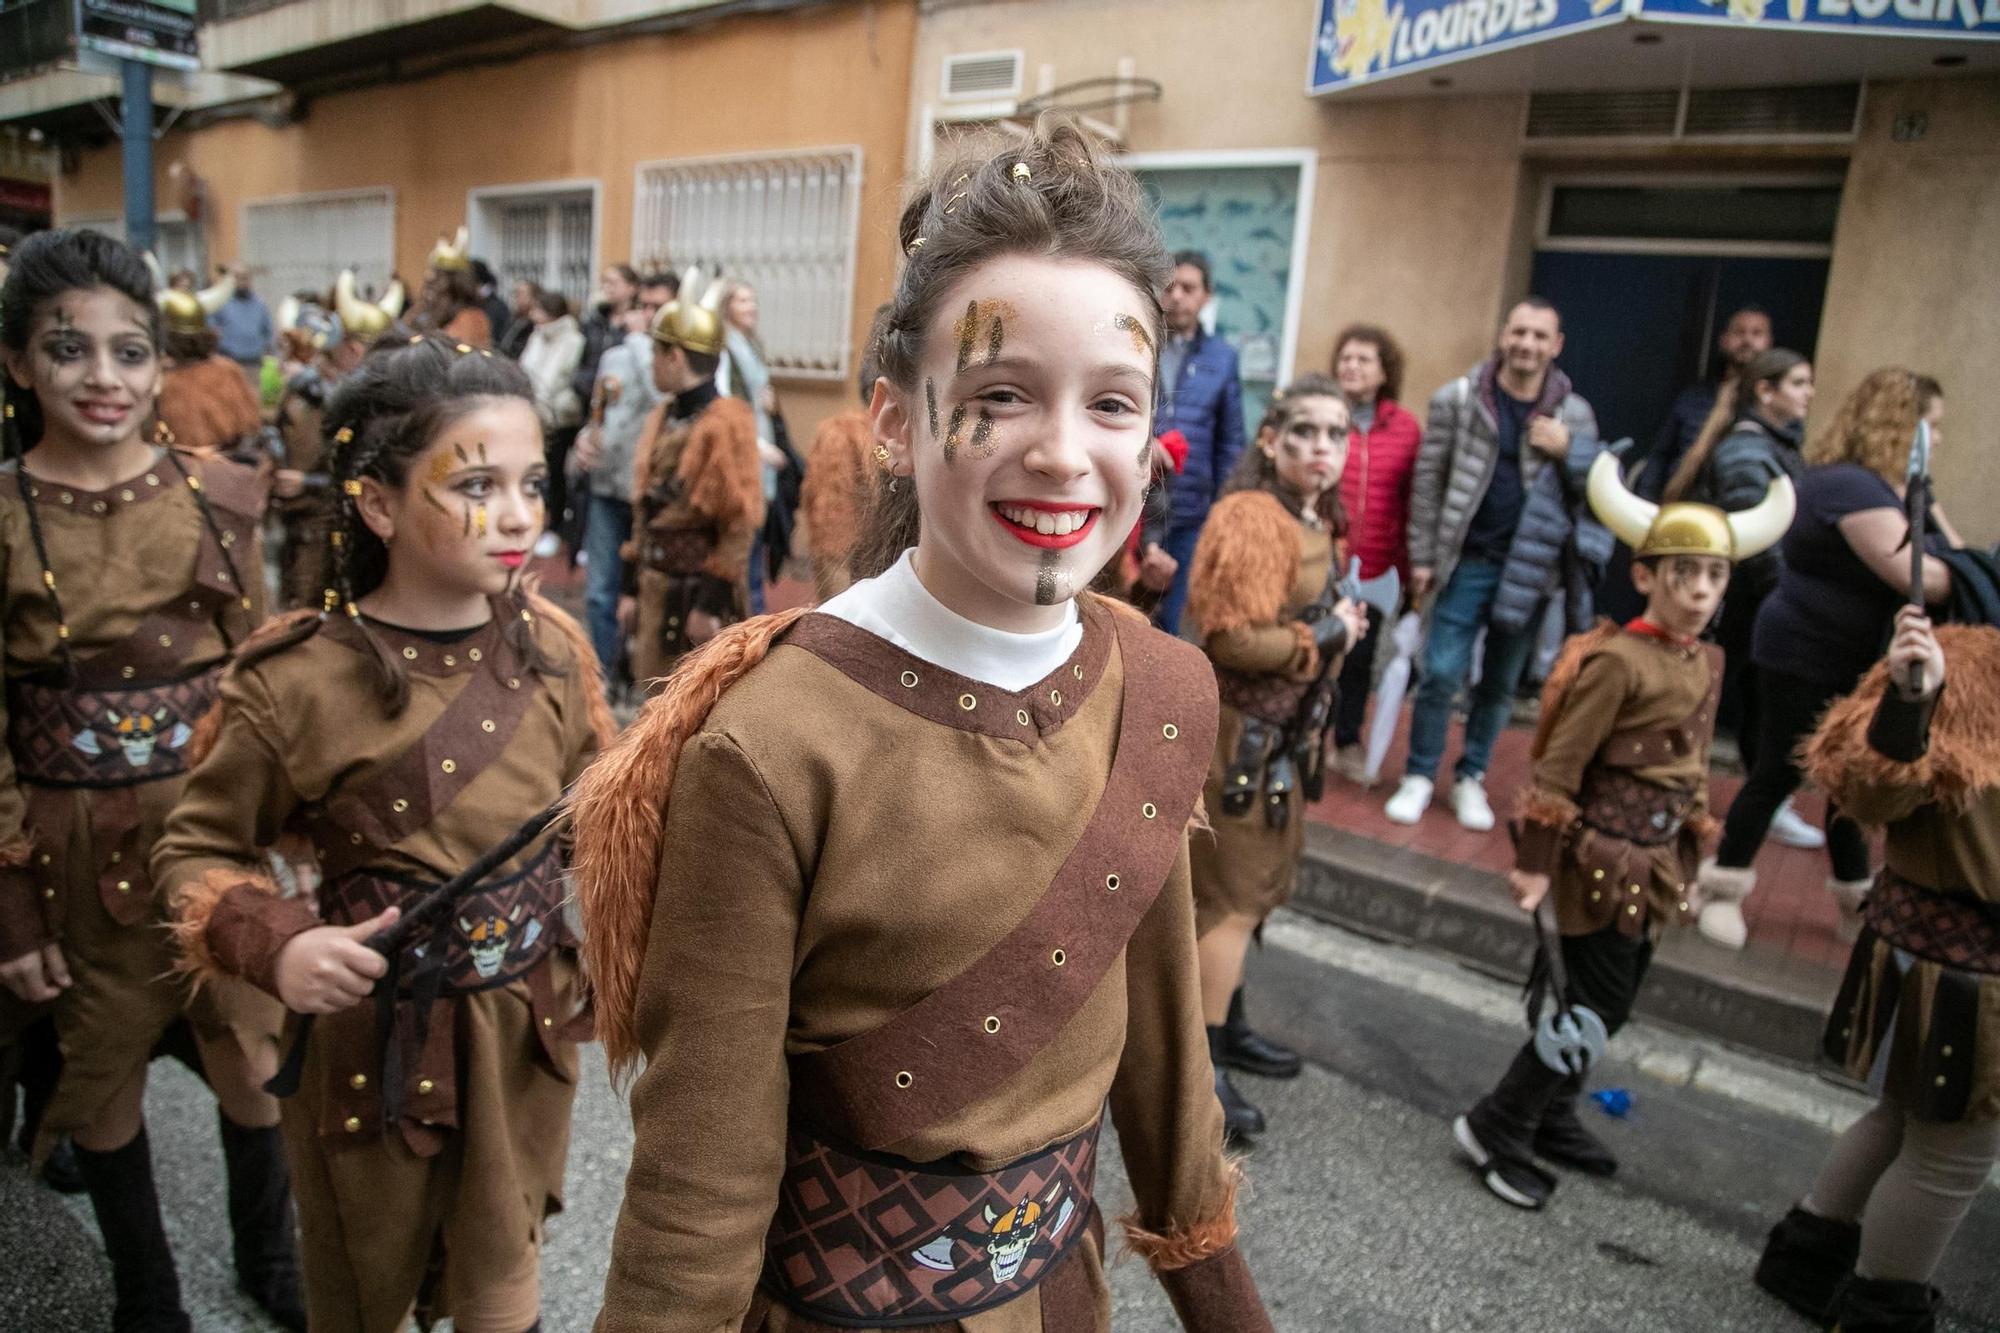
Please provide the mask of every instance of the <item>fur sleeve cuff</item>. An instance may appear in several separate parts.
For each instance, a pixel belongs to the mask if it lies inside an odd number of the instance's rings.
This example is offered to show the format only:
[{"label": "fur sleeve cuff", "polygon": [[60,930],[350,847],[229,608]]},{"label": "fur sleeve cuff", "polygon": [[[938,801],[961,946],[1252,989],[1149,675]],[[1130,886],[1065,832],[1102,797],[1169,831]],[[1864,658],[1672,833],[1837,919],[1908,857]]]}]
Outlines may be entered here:
[{"label": "fur sleeve cuff", "polygon": [[1170,1227],[1164,1231],[1153,1231],[1143,1226],[1136,1211],[1120,1219],[1127,1246],[1146,1260],[1155,1273],[1163,1275],[1199,1264],[1232,1248],[1237,1234],[1235,1204],[1241,1173],[1233,1160],[1224,1163],[1224,1196],[1221,1203],[1207,1219],[1186,1227]]},{"label": "fur sleeve cuff", "polygon": [[1273,1327],[1242,1253],[1233,1246],[1187,1267],[1160,1274],[1160,1279],[1187,1333],[1270,1333]]},{"label": "fur sleeve cuff", "polygon": [[1703,809],[1690,814],[1683,826],[1685,832],[1691,836],[1704,848],[1711,846],[1721,833],[1722,823],[1712,815]]},{"label": "fur sleeve cuff", "polygon": [[215,867],[179,891],[173,931],[180,956],[179,969],[200,985],[222,977],[237,976],[276,996],[275,964],[279,951],[295,936],[323,923],[303,900],[283,898],[272,879],[233,867]]},{"label": "fur sleeve cuff", "polygon": [[1559,794],[1538,788],[1530,788],[1523,793],[1519,810],[1520,820],[1516,854],[1516,868],[1524,872],[1554,876],[1559,869],[1564,846],[1581,814],[1574,801]]}]

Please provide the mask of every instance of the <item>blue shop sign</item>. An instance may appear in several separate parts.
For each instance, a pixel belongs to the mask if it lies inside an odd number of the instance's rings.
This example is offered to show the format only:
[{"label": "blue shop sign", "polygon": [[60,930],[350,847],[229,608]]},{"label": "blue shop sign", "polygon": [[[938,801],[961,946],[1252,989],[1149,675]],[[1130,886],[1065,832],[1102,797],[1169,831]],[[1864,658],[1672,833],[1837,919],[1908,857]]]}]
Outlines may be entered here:
[{"label": "blue shop sign", "polygon": [[2000,0],[1319,0],[1309,87],[1311,94],[1334,91],[1626,21],[1688,22],[1775,31],[1790,29],[1886,35],[2000,39]]}]

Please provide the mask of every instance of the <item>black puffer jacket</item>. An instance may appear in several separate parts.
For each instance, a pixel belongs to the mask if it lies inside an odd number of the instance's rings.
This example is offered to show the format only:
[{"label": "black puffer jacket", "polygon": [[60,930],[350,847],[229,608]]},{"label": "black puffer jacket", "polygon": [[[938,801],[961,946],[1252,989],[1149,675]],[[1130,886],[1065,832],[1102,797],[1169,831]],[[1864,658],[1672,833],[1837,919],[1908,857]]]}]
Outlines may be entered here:
[{"label": "black puffer jacket", "polygon": [[[1754,412],[1741,417],[1710,453],[1688,493],[1678,498],[1709,504],[1730,512],[1747,510],[1764,500],[1771,480],[1785,475],[1797,486],[1804,473],[1801,424],[1778,426]],[[1740,563],[1732,577],[1731,597],[1738,601],[1759,602],[1776,584],[1780,568],[1778,547]]]}]

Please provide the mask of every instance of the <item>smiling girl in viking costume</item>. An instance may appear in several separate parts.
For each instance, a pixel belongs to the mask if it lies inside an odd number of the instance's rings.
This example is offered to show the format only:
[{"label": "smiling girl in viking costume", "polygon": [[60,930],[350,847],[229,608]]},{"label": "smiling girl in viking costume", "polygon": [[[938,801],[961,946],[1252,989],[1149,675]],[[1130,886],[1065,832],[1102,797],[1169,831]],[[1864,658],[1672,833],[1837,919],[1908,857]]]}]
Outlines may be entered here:
[{"label": "smiling girl in viking costume", "polygon": [[[336,611],[291,613],[254,639],[224,681],[211,744],[154,857],[191,970],[200,978],[244,977],[317,1022],[286,1069],[300,1076],[282,1111],[300,1205],[308,1301],[314,1333],[376,1333],[401,1328],[434,1257],[443,1260],[438,1313],[470,1333],[518,1333],[539,1323],[538,1255],[544,1217],[559,1205],[576,1068],[578,975],[560,911],[563,855],[552,837],[509,837],[556,799],[610,732],[595,659],[569,618],[521,588],[520,573],[543,521],[546,468],[528,378],[510,361],[426,337],[376,351],[335,391],[325,415],[340,506],[334,536]],[[310,837],[324,877],[317,908],[277,895],[261,856],[287,830]],[[448,880],[451,900],[399,944],[367,942]]]},{"label": "smiling girl in viking costume", "polygon": [[1270,913],[1290,898],[1303,849],[1305,788],[1315,785],[1342,655],[1366,631],[1363,611],[1338,592],[1345,519],[1336,491],[1348,451],[1349,419],[1338,385],[1322,376],[1306,376],[1280,394],[1204,526],[1190,575],[1188,614],[1215,666],[1223,707],[1204,796],[1213,832],[1194,841],[1193,872],[1205,1016],[1216,1087],[1231,1139],[1262,1132],[1265,1118],[1233,1087],[1227,1067],[1272,1077],[1294,1077],[1302,1068],[1298,1055],[1250,1030],[1243,1012],[1242,977],[1250,937]]},{"label": "smiling girl in viking costume", "polygon": [[1548,1021],[1519,1052],[1496,1088],[1454,1123],[1454,1136],[1493,1194],[1518,1207],[1537,1210],[1551,1197],[1557,1181],[1533,1159],[1600,1176],[1616,1172],[1616,1157],[1582,1125],[1576,1111],[1589,1065],[1631,1013],[1662,927],[1691,924],[1697,904],[1689,900],[1703,842],[1718,827],[1708,808],[1709,756],[1723,667],[1721,651],[1698,640],[1722,602],[1733,564],[1770,548],[1786,533],[1796,506],[1790,481],[1778,477],[1757,507],[1734,513],[1686,501],[1656,507],[1625,490],[1614,457],[1606,453],[1591,468],[1586,492],[1594,513],[1635,552],[1631,574],[1647,610],[1621,628],[1608,620],[1570,640],[1544,688],[1531,785],[1523,794],[1511,888],[1518,904],[1531,914],[1552,894],[1554,929],[1537,922],[1543,949],[1529,987],[1552,1003],[1531,1002],[1531,1023],[1548,1011]]},{"label": "smiling girl in viking costume", "polygon": [[66,1060],[37,1148],[70,1134],[112,1264],[118,1330],[187,1329],[174,1266],[160,1218],[142,1109],[147,1063],[163,1031],[185,1015],[220,1105],[238,1279],[286,1327],[303,1328],[276,1105],[256,1085],[275,1065],[281,1010],[246,986],[193,991],[174,977],[146,859],[183,784],[194,727],[211,706],[224,664],[263,618],[262,572],[256,537],[266,496],[250,469],[155,443],[149,420],[159,388],[158,317],[147,267],[124,244],[84,231],[42,232],[18,247],[0,302],[0,355],[5,361],[6,462],[0,465],[0,540],[7,738],[0,774],[0,1040],[17,1029],[24,1005],[51,1005]]},{"label": "smiling girl in viking costume", "polygon": [[217,336],[208,324],[208,316],[222,306],[230,296],[231,282],[227,278],[206,291],[192,294],[163,286],[156,296],[163,316],[165,365],[158,402],[158,414],[178,445],[199,456],[227,453],[240,458],[254,448],[254,438],[262,428],[262,411],[258,396],[238,363],[217,353]]},{"label": "smiling girl in viking costume", "polygon": [[[1235,1237],[1234,1192],[1203,1034],[1186,845],[1214,732],[1212,676],[1202,655],[1083,590],[1135,523],[1148,476],[1165,254],[1135,183],[1065,125],[999,154],[946,166],[903,212],[905,266],[879,335],[872,411],[886,482],[858,582],[814,614],[787,612],[729,628],[685,661],[619,745],[584,779],[577,802],[578,889],[602,1032],[615,1069],[632,1072],[636,1141],[598,1329],[604,1333],[859,1328],[1084,1333],[1111,1327],[1093,1175],[1107,1096],[1138,1204],[1125,1233],[1160,1276],[1188,1328],[1213,1333],[1270,1329]],[[893,1197],[903,1225],[878,1227]]]}]

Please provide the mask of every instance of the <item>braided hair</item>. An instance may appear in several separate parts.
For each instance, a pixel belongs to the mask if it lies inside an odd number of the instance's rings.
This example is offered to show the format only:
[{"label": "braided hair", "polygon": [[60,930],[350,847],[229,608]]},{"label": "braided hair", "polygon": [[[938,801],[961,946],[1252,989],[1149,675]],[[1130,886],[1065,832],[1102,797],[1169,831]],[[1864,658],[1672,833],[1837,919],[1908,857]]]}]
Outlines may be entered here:
[{"label": "braided hair", "polygon": [[[1046,115],[1028,141],[977,136],[943,159],[903,209],[898,236],[907,259],[891,300],[877,317],[869,350],[881,374],[906,394],[916,393],[925,339],[948,291],[969,272],[994,259],[1014,253],[1100,264],[1127,280],[1139,295],[1156,358],[1163,320],[1159,297],[1172,269],[1149,205],[1134,176],[1112,162],[1070,120]],[[920,525],[914,486],[879,487],[855,549],[855,577],[879,575],[916,542]]]},{"label": "braided hair", "polygon": [[[534,400],[531,382],[517,363],[438,336],[385,335],[329,398],[322,422],[337,511],[330,532],[330,579],[322,615],[244,655],[250,662],[311,636],[326,615],[345,614],[370,648],[383,702],[391,716],[399,715],[408,703],[409,681],[402,660],[373,632],[358,610],[358,600],[381,585],[388,569],[388,547],[363,523],[355,500],[361,479],[372,479],[393,490],[404,487],[411,465],[444,431],[471,412],[496,399]],[[507,617],[504,633],[524,662],[542,675],[560,675],[564,669],[537,646],[529,622],[519,615]]]}]

